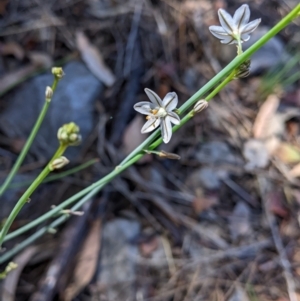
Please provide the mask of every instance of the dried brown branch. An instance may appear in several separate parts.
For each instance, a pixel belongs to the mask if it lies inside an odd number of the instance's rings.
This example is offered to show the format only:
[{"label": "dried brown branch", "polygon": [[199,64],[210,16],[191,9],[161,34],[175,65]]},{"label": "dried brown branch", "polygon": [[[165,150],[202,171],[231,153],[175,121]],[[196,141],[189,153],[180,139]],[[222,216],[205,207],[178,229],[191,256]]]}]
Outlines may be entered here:
[{"label": "dried brown branch", "polygon": [[258,184],[262,199],[265,213],[267,221],[271,231],[274,243],[280,258],[280,262],[282,267],[287,286],[287,289],[290,301],[296,301],[298,300],[296,292],[296,287],[292,271],[291,263],[289,261],[282,241],[277,224],[275,218],[273,214],[269,208],[269,201],[270,193],[274,188],[268,179],[264,178],[265,177],[258,176]]}]

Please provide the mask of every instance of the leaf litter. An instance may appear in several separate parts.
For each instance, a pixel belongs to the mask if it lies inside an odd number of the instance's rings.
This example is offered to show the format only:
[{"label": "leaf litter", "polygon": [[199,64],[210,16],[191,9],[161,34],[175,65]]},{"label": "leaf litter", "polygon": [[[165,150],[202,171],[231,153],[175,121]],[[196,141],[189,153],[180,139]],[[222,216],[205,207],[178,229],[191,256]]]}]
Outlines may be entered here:
[{"label": "leaf litter", "polygon": [[[259,85],[265,85],[264,74],[259,74],[261,63],[266,71],[280,61],[279,53],[289,54],[289,49],[283,49],[282,38],[297,49],[297,24],[293,24],[290,29],[274,40],[253,61],[254,73],[245,80],[234,82],[212,100],[210,107],[173,135],[172,141],[162,150],[180,155],[181,159],[176,161],[149,155],[147,160],[125,172],[123,176],[99,194],[100,201],[91,214],[102,211],[102,223],[91,223],[78,255],[72,257],[73,279],[65,279],[65,275],[57,276],[66,300],[119,300],[127,297],[131,300],[267,300],[284,301],[291,292],[289,265],[282,265],[282,255],[293,266],[292,275],[298,279],[299,243],[299,161],[299,87],[287,77],[280,75],[285,83],[281,86],[277,78],[271,79],[276,83],[271,94],[260,94]],[[143,90],[146,86],[163,95],[171,91],[178,93],[180,103],[202,86],[234,55],[235,49],[223,48],[212,39],[205,28],[216,23],[218,8],[226,9],[232,14],[239,5],[238,1],[149,1],[137,9],[134,1],[57,1],[55,6],[45,6],[39,1],[24,0],[15,7],[14,3],[3,6],[7,12],[4,20],[1,44],[0,74],[2,78],[0,93],[6,97],[0,100],[1,113],[5,111],[14,96],[7,91],[21,89],[19,83],[39,71],[38,67],[49,68],[51,61],[64,63],[70,60],[82,60],[81,69],[89,69],[92,75],[72,103],[75,108],[87,96],[91,105],[85,107],[91,114],[81,120],[86,130],[86,144],[91,146],[75,157],[81,160],[98,155],[101,161],[94,168],[45,187],[46,193],[38,193],[34,214],[40,214],[47,203],[58,203],[115,167],[122,157],[143,141],[139,129],[142,122],[131,108],[133,103],[143,100]],[[17,301],[30,300],[37,290],[36,283],[46,272],[49,258],[24,268],[15,291]],[[279,1],[275,1],[279,8],[275,11],[271,3],[249,3],[254,19],[262,17],[262,22],[270,27],[282,17],[286,7]],[[15,158],[5,141],[15,139],[8,134],[13,129],[9,125],[0,144],[1,173],[5,173],[8,163]],[[258,177],[262,177],[277,190],[267,196],[259,187]],[[75,72],[76,87],[69,81],[66,88],[74,92],[86,77]],[[27,211],[14,227],[33,219],[33,212]],[[269,212],[274,216],[274,223],[267,222],[264,205],[267,199]],[[55,115],[73,116],[66,107]],[[274,54],[273,60],[265,60],[268,50]],[[127,48],[136,50],[129,61]],[[44,240],[57,241],[57,236],[49,235]],[[142,61],[142,73],[134,64]],[[124,76],[125,67],[130,69],[129,78]],[[22,118],[17,118],[13,123],[22,125]],[[23,101],[29,105],[29,98],[26,94]],[[65,105],[63,92],[59,100]],[[50,126],[54,119],[50,118],[46,126]],[[36,166],[31,168],[31,172],[37,172]],[[51,60],[44,60],[39,54]]]}]

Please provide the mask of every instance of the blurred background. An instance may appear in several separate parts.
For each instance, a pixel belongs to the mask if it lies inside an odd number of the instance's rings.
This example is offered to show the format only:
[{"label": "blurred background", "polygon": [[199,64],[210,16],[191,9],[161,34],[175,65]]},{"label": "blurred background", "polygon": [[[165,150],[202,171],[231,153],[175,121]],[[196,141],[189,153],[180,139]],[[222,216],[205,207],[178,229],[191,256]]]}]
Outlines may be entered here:
[{"label": "blurred background", "polygon": [[[177,161],[147,155],[108,185],[79,212],[63,226],[53,231],[19,252],[13,260],[19,265],[0,285],[0,301],[56,301],[117,301],[121,300],[174,301],[210,300],[223,301],[295,301],[300,300],[300,238],[299,223],[300,187],[300,146],[299,141],[300,101],[299,70],[300,22],[299,18],[252,56],[250,77],[233,81],[210,102],[208,109],[197,115],[174,135],[168,144],[162,144],[158,149],[178,154],[182,158]],[[235,45],[223,45],[209,33],[208,26],[219,25],[217,10],[224,7],[230,14],[247,2],[251,11],[251,20],[262,18],[261,24],[244,46],[248,48],[298,4],[297,0],[246,1],[231,0],[0,0],[0,176],[3,181],[22,148],[44,103],[45,86],[52,84],[51,66],[62,66],[66,75],[60,82],[43,125],[17,177],[0,202],[0,222],[4,221],[16,201],[50,158],[58,146],[56,131],[63,123],[74,121],[80,126],[83,138],[82,145],[67,150],[66,155],[71,161],[64,171],[86,163],[89,167],[63,178],[41,185],[13,225],[14,230],[36,218],[64,200],[110,172],[118,163],[147,137],[139,132],[146,119],[132,109],[135,102],[148,100],[143,88],[150,88],[162,97],[171,90],[177,92],[180,106],[236,56]],[[4,244],[8,250],[33,233],[36,229]]]}]

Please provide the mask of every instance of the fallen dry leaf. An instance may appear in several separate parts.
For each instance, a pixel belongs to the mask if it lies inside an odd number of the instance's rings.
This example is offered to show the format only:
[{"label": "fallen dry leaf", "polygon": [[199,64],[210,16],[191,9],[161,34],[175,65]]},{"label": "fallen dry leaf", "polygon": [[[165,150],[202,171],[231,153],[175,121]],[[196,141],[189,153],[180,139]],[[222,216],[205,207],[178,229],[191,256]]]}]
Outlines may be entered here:
[{"label": "fallen dry leaf", "polygon": [[281,160],[283,162],[287,164],[300,162],[300,152],[297,148],[290,144],[283,142],[282,142],[276,150],[274,154],[274,156]]},{"label": "fallen dry leaf", "polygon": [[17,43],[12,41],[4,44],[0,44],[0,53],[3,55],[11,55],[15,56],[18,60],[22,60],[24,58],[25,54],[23,48]]},{"label": "fallen dry leaf", "polygon": [[277,150],[280,145],[281,141],[278,137],[282,137],[288,135],[286,123],[289,119],[300,115],[299,109],[295,108],[287,108],[283,111],[277,111],[279,104],[279,98],[275,95],[270,95],[261,107],[258,114],[253,126],[253,134],[256,139],[263,141],[267,150],[269,155],[273,155]]},{"label": "fallen dry leaf", "polygon": [[279,98],[275,95],[269,95],[269,96],[260,108],[253,126],[253,136],[258,139],[262,139],[266,137],[270,136],[270,131],[274,131],[274,128],[271,127],[270,122],[272,122],[272,120],[276,112],[279,105]]},{"label": "fallen dry leaf", "polygon": [[143,242],[139,245],[140,249],[142,255],[146,257],[150,256],[158,247],[159,245],[158,237],[154,237],[145,242]]},{"label": "fallen dry leaf", "polygon": [[295,178],[300,176],[300,163],[299,163],[293,167],[289,172],[289,176]]},{"label": "fallen dry leaf", "polygon": [[18,83],[21,82],[31,74],[35,72],[36,71],[36,67],[34,64],[30,64],[10,73],[8,73],[0,79],[0,95],[5,93],[7,91],[13,87]]},{"label": "fallen dry leaf", "polygon": [[49,68],[51,67],[53,63],[52,59],[49,54],[41,52],[31,51],[28,55],[29,58],[32,63],[33,64],[38,67],[42,67]]},{"label": "fallen dry leaf", "polygon": [[124,132],[123,139],[123,147],[125,155],[127,155],[130,153],[138,146],[144,141],[147,136],[141,133],[141,129],[145,122],[145,119],[140,115],[136,115],[134,119],[129,123]]},{"label": "fallen dry leaf", "polygon": [[101,229],[102,221],[99,217],[93,224],[85,241],[79,254],[77,259],[72,281],[66,289],[64,293],[63,300],[66,301],[70,301],[74,299],[78,295],[82,289],[88,285],[92,278],[96,270],[97,266],[98,257],[100,248],[101,235],[102,227]]},{"label": "fallen dry leaf", "polygon": [[38,249],[38,248],[34,246],[31,246],[27,248],[16,257],[12,261],[17,264],[17,268],[9,273],[5,279],[3,280],[2,293],[0,296],[0,300],[5,301],[14,301],[15,299],[15,295],[17,287],[21,273],[26,265],[29,261],[36,253]]},{"label": "fallen dry leaf", "polygon": [[[129,123],[124,132],[123,137],[123,149],[126,156],[130,153],[138,146],[144,141],[147,136],[141,133],[141,129],[145,122],[145,119],[140,115],[136,115],[134,119]],[[151,161],[151,155],[147,154],[139,160],[139,163],[145,163]]]},{"label": "fallen dry leaf", "polygon": [[99,51],[95,46],[90,43],[88,39],[83,32],[76,32],[76,43],[77,47],[81,54],[82,59],[85,63],[91,72],[101,81],[107,86],[112,86],[115,81],[115,77],[112,72],[105,64],[103,60],[102,56]]},{"label": "fallen dry leaf", "polygon": [[0,95],[4,94],[6,92],[18,84],[26,79],[40,68],[47,68],[51,66],[52,64],[52,60],[47,54],[35,52],[32,52],[29,56],[31,63],[17,70],[7,74],[1,78],[0,79]]},{"label": "fallen dry leaf", "polygon": [[267,200],[267,206],[269,211],[276,215],[280,217],[285,218],[289,215],[289,213],[285,206],[283,202],[283,195],[276,191],[273,191],[275,192],[269,194]]},{"label": "fallen dry leaf", "polygon": [[244,202],[241,201],[236,204],[232,213],[228,218],[229,222],[229,228],[232,240],[234,241],[241,236],[249,235],[250,234],[252,230],[250,220],[250,216],[251,214],[249,206],[244,203]]},{"label": "fallen dry leaf", "polygon": [[[295,268],[296,276],[297,274],[299,278],[300,274],[300,269],[299,265],[300,261],[300,250],[299,248],[295,248],[295,249],[292,260],[293,260],[293,261],[298,267]],[[298,243],[299,245],[299,241],[298,239]]]},{"label": "fallen dry leaf", "polygon": [[4,15],[7,11],[7,6],[9,2],[9,0],[2,0],[0,3],[0,15]]},{"label": "fallen dry leaf", "polygon": [[253,136],[258,140],[263,140],[266,149],[271,156],[277,148],[280,142],[279,137],[283,135],[285,131],[285,120],[282,115],[277,113],[277,110],[280,102],[279,98],[275,95],[269,95],[269,96],[260,108],[253,126]]},{"label": "fallen dry leaf", "polygon": [[261,272],[265,273],[273,270],[278,266],[278,262],[277,262],[273,260],[269,260],[259,265],[258,268]]},{"label": "fallen dry leaf", "polygon": [[203,197],[195,197],[193,201],[192,202],[192,206],[197,214],[199,214],[204,211],[218,204],[218,200],[217,196],[205,196]]}]

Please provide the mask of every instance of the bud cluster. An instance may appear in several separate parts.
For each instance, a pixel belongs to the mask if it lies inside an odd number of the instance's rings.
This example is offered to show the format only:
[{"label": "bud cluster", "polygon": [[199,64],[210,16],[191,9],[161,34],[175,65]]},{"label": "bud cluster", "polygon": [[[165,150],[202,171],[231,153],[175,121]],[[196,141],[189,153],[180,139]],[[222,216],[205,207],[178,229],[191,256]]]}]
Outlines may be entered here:
[{"label": "bud cluster", "polygon": [[71,123],[65,124],[60,128],[59,129],[57,134],[58,140],[59,140],[61,144],[68,145],[78,145],[81,141],[80,128],[73,122],[69,122]]},{"label": "bud cluster", "polygon": [[53,67],[52,70],[52,74],[53,74],[55,78],[59,80],[60,79],[65,75],[62,68],[60,67]]}]

